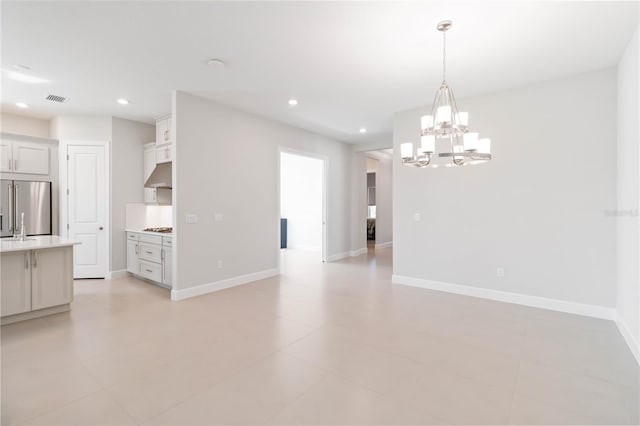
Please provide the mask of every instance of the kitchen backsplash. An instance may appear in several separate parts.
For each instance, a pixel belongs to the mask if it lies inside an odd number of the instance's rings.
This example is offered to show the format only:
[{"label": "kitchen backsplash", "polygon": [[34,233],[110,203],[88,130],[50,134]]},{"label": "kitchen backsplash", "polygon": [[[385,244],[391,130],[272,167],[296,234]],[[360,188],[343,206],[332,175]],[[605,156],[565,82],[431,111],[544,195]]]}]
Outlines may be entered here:
[{"label": "kitchen backsplash", "polygon": [[164,206],[148,205],[141,203],[127,203],[126,208],[125,225],[126,229],[141,229],[149,227],[172,227],[172,206]]}]

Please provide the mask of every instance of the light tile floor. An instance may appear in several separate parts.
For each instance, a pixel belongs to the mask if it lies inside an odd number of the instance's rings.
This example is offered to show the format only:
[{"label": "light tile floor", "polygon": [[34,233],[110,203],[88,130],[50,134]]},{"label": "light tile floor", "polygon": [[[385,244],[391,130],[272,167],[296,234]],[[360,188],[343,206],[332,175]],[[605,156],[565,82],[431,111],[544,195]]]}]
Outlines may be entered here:
[{"label": "light tile floor", "polygon": [[167,291],[135,279],[77,281],[72,312],[1,327],[2,370],[2,424],[107,424],[111,425],[254,424],[638,424],[639,368],[612,322],[390,284],[391,249],[323,265],[315,254],[287,251],[282,254],[283,275],[182,302],[171,302]]}]

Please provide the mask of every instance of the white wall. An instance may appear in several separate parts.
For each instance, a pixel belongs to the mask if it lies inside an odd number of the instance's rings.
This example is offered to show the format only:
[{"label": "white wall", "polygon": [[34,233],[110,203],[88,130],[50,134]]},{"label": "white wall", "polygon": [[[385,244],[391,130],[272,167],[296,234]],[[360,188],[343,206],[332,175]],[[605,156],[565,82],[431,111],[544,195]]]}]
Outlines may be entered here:
[{"label": "white wall", "polygon": [[322,251],[322,236],[323,160],[286,153],[282,153],[280,161],[280,217],[287,218],[288,248],[316,251]]},{"label": "white wall", "polygon": [[110,271],[126,270],[126,203],[144,202],[143,193],[143,144],[155,141],[155,126],[148,124],[114,117],[112,121],[111,170],[111,259]]},{"label": "white wall", "polygon": [[62,139],[76,141],[111,141],[112,137],[112,117],[106,116],[93,116],[72,115],[68,116],[59,116],[51,120],[51,137],[60,140]]},{"label": "white wall", "polygon": [[[280,147],[318,154],[328,157],[327,183],[328,207],[328,258],[349,251],[350,241],[350,150],[345,144],[311,133],[221,105],[178,90],[174,95],[173,110],[175,123],[174,200],[174,250],[176,270],[174,274],[174,298],[182,298],[180,291],[199,286],[202,292],[211,291],[212,287],[206,285],[231,279],[244,281],[262,274],[277,273],[279,255],[278,156]],[[198,224],[185,224],[186,214],[197,214]],[[221,222],[214,222],[215,212],[224,215]],[[219,260],[223,261],[223,269],[211,268]],[[197,290],[181,294],[195,295]]]},{"label": "white wall", "polygon": [[[394,118],[394,171],[393,180],[394,202],[394,280],[400,276],[417,278],[416,283],[429,284],[426,280],[470,286],[477,289],[494,290],[612,308],[615,304],[615,278],[616,222],[604,214],[616,204],[616,70],[608,69],[488,95],[458,100],[459,108],[470,113],[470,125],[483,136],[491,138],[494,160],[481,165],[461,168],[419,169],[400,165],[399,145],[406,141],[418,143],[420,116],[429,113],[428,107],[397,113]],[[496,267],[504,267],[505,277],[497,278]],[[421,213],[421,222],[414,221],[413,213]]]},{"label": "white wall", "polygon": [[2,112],[0,116],[0,132],[7,133],[44,138],[50,138],[50,120],[41,119]]},{"label": "white wall", "polygon": [[640,361],[640,310],[639,233],[638,216],[640,188],[639,163],[639,119],[640,115],[639,100],[640,89],[639,84],[640,73],[639,64],[639,34],[637,29],[618,66],[618,94],[617,195],[617,269],[617,311],[624,324],[621,328],[631,346],[635,346],[635,354]]},{"label": "white wall", "polygon": [[376,174],[376,231],[375,242],[376,246],[383,245],[387,246],[393,242],[393,220],[392,179],[392,159],[387,159],[379,158],[377,163]]}]

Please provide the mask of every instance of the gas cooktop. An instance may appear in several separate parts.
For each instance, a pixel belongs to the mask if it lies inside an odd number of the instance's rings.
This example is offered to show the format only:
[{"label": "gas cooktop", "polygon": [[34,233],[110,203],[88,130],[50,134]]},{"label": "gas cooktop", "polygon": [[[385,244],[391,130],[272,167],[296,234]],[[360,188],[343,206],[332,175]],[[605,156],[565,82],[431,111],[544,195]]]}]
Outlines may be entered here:
[{"label": "gas cooktop", "polygon": [[143,231],[148,232],[167,233],[172,233],[172,228],[170,227],[156,227],[154,228],[147,228],[143,229]]}]

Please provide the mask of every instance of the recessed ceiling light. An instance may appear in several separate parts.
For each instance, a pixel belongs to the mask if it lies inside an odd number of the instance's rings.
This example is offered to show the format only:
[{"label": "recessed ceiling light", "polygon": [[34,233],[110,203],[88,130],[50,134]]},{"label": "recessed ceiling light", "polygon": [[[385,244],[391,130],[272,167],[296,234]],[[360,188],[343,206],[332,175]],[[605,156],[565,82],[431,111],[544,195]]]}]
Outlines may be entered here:
[{"label": "recessed ceiling light", "polygon": [[294,99],[290,99],[289,98],[288,103],[290,106],[294,106],[298,105],[298,100]]},{"label": "recessed ceiling light", "polygon": [[360,128],[359,131],[361,133],[366,133],[367,131],[367,129],[363,127],[364,128]]},{"label": "recessed ceiling light", "polygon": [[16,106],[20,107],[21,108],[28,108],[29,106],[29,105],[23,102],[16,102]]},{"label": "recessed ceiling light", "polygon": [[117,102],[122,105],[126,105],[130,103],[129,102],[127,99],[121,98],[122,99],[118,99]]},{"label": "recessed ceiling light", "polygon": [[31,75],[15,71],[3,70],[3,73],[7,78],[24,83],[35,84],[45,83],[49,81],[49,80]]},{"label": "recessed ceiling light", "polygon": [[225,66],[225,62],[223,60],[216,58],[212,58],[207,61],[207,65],[213,67],[223,67]]}]

